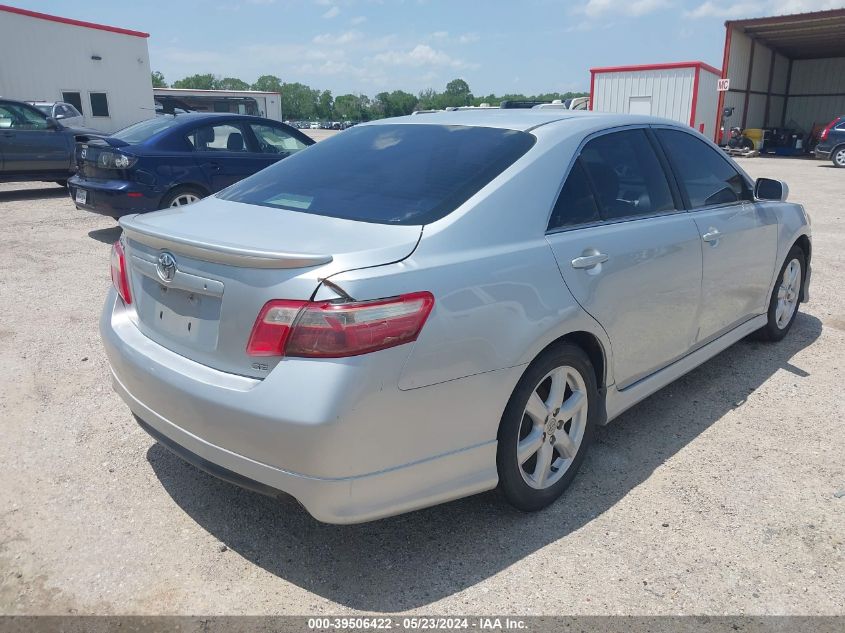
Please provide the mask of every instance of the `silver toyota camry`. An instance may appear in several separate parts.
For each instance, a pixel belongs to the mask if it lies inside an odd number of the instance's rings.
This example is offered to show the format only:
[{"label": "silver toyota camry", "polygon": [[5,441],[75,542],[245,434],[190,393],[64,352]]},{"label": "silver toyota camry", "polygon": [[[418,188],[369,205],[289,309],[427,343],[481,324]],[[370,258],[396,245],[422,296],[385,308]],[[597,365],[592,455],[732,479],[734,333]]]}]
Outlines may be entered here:
[{"label": "silver toyota camry", "polygon": [[786,336],[809,292],[811,247],[809,218],[800,205],[786,202],[786,184],[765,178],[753,181],[717,147],[690,128],[659,119],[585,112],[492,110],[431,113],[355,126],[194,205],[122,218],[123,237],[112,249],[113,286],[102,314],[101,331],[117,390],[146,432],[188,461],[228,481],[273,495],[291,494],[318,520],[340,524],[370,520],[497,488],[512,505],[529,512],[553,503],[574,479],[597,427],[749,334],[774,342]]}]

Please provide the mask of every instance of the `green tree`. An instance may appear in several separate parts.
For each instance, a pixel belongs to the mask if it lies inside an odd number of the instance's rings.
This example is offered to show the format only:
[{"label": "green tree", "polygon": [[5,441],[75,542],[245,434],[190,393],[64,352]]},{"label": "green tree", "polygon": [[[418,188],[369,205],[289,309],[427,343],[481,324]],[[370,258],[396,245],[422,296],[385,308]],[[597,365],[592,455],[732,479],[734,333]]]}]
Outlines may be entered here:
[{"label": "green tree", "polygon": [[396,90],[390,93],[383,92],[376,95],[376,100],[379,106],[379,109],[386,117],[409,115],[417,108],[418,98],[414,95],[400,90]]},{"label": "green tree", "polygon": [[227,77],[220,80],[215,81],[215,88],[222,90],[250,90],[250,85],[238,78]]},{"label": "green tree", "polygon": [[212,74],[196,74],[173,82],[172,87],[174,88],[193,89],[204,89],[208,90],[215,89],[216,85],[216,77]]},{"label": "green tree", "polygon": [[318,115],[321,119],[328,120],[333,118],[333,100],[331,92],[328,90],[323,90],[317,98],[317,111]]},{"label": "green tree", "polygon": [[168,85],[163,74],[159,71],[152,71],[151,76],[152,84],[153,88],[167,88]]},{"label": "green tree", "polygon": [[285,83],[278,86],[281,93],[281,100],[283,116],[287,119],[310,119],[316,116],[317,112],[317,96],[318,92],[303,84],[299,83]]},{"label": "green tree", "polygon": [[468,84],[462,79],[458,78],[451,81],[447,84],[443,95],[445,106],[466,106],[471,104],[473,97]]},{"label": "green tree", "polygon": [[279,77],[272,75],[261,75],[251,87],[252,90],[268,92],[282,92],[282,83]]}]

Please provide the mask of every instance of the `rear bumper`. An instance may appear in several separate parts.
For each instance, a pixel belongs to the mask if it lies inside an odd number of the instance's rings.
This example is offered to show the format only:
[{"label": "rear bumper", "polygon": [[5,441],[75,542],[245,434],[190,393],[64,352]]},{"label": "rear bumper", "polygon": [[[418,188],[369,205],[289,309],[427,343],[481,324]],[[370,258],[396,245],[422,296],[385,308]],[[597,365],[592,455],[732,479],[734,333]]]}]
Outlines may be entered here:
[{"label": "rear bumper", "polygon": [[814,150],[814,156],[818,159],[822,159],[827,160],[830,158],[831,148],[823,149],[817,146]]},{"label": "rear bumper", "polygon": [[[68,179],[68,188],[70,197],[78,209],[84,210],[117,218],[125,215],[158,210],[162,195],[151,187],[136,182],[120,180],[107,180],[86,178],[78,174]],[[76,195],[77,189],[83,189],[88,192],[88,201],[84,204],[76,203]]]},{"label": "rear bumper", "polygon": [[[220,372],[175,354],[146,338],[128,318],[129,313],[111,290],[100,324],[101,334],[112,369],[114,388],[154,437],[191,462],[221,478],[270,495],[280,491],[296,498],[316,519],[331,523],[356,523],[433,505],[493,488],[497,485],[495,437],[502,410],[523,368],[503,370],[410,391],[401,391],[395,386],[398,376],[394,361],[402,355],[400,347],[383,352],[398,352],[397,358],[379,360],[371,353],[368,367],[358,364],[285,360],[262,381]],[[322,379],[311,373],[316,367],[323,373]],[[374,365],[380,362],[387,367],[383,372]]]}]

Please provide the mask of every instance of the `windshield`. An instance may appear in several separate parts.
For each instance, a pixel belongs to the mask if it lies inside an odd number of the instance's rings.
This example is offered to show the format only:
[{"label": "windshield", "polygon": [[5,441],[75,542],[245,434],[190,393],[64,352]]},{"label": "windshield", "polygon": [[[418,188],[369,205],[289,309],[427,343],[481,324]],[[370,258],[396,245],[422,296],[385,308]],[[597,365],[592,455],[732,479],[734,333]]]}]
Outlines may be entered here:
[{"label": "windshield", "polygon": [[175,116],[169,115],[164,115],[136,123],[114,133],[111,137],[125,141],[130,144],[140,143],[148,139],[154,135],[164,130],[177,124],[177,120]]},{"label": "windshield", "polygon": [[533,146],[536,137],[525,132],[482,127],[388,124],[352,128],[330,139],[316,144],[226,189],[217,196],[232,201],[286,209],[327,216],[377,223],[411,225],[427,224],[446,216],[491,181]]}]

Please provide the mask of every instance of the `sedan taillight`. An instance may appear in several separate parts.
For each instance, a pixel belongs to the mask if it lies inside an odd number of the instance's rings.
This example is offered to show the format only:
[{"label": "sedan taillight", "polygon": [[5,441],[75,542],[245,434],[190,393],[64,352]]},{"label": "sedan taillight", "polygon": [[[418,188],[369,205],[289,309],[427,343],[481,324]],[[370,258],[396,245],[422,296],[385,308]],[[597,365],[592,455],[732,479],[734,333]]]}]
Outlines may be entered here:
[{"label": "sedan taillight", "polygon": [[417,292],[386,299],[362,302],[341,303],[276,300],[268,302],[262,309],[254,326],[247,348],[247,353],[254,356],[286,356],[335,358],[359,355],[415,341],[434,305],[434,296],[428,292]]},{"label": "sedan taillight", "polygon": [[128,279],[128,274],[124,249],[119,240],[113,244],[111,255],[111,277],[114,286],[124,303],[131,304],[131,296]]}]

